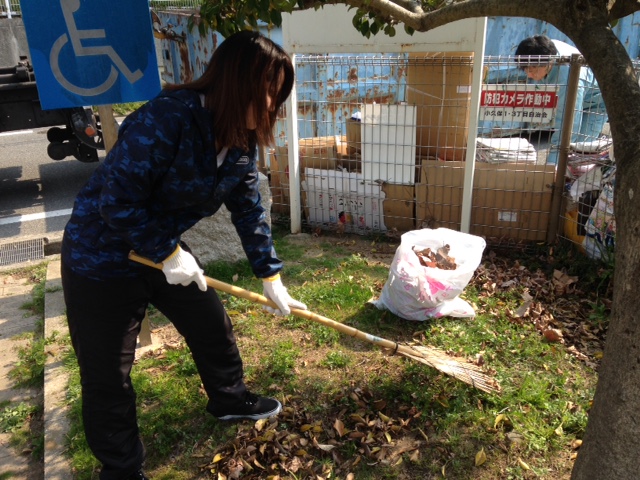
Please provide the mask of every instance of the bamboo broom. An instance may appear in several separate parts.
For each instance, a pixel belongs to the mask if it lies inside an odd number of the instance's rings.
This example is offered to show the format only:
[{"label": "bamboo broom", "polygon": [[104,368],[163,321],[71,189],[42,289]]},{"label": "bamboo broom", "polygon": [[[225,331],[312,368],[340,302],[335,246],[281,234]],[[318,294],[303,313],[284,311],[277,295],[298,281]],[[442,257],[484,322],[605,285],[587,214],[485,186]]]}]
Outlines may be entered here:
[{"label": "bamboo broom", "polygon": [[[500,392],[500,387],[497,381],[483,372],[481,367],[475,365],[463,359],[458,359],[432,347],[403,345],[383,338],[378,337],[312,312],[291,308],[291,314],[309,320],[316,322],[345,334],[389,350],[393,353],[409,358],[427,365],[485,392],[492,393]],[[217,290],[264,305],[274,308],[278,308],[274,302],[261,295],[223,282],[209,277],[205,276],[206,282],[208,286]],[[131,252],[128,257],[134,261],[154,268],[161,269],[162,265]]]}]

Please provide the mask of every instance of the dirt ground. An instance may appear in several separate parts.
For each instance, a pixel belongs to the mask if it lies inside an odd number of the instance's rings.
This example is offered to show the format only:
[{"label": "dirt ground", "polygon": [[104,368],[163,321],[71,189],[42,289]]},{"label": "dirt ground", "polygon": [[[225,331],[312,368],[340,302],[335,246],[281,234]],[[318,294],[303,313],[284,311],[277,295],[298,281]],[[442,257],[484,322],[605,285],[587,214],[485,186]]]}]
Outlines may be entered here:
[{"label": "dirt ground", "polygon": [[[29,278],[13,275],[0,271],[0,412],[4,412],[5,408],[13,408],[24,402],[32,405],[43,404],[43,388],[16,388],[9,374],[19,360],[18,353],[18,348],[29,344],[24,338],[24,334],[35,329],[38,318],[22,307],[33,300],[31,293],[34,285],[30,282]],[[12,433],[5,432],[0,434],[0,478],[10,478],[14,480],[40,480],[44,478],[44,463],[42,459],[34,458],[31,454],[31,446],[27,446],[19,450],[10,444]],[[43,420],[41,415],[37,415],[32,418],[29,426],[32,431],[43,432]]]}]

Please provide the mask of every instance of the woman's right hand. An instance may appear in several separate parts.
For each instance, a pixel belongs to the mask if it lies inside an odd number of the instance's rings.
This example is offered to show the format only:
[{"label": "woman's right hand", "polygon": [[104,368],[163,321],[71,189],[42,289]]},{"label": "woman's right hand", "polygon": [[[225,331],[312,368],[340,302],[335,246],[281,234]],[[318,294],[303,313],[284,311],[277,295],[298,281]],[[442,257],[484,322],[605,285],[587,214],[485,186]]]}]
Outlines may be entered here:
[{"label": "woman's right hand", "polygon": [[164,273],[169,284],[179,284],[186,286],[195,281],[201,291],[206,291],[207,287],[206,280],[204,276],[204,272],[197,263],[193,255],[178,246],[174,252],[162,262],[163,264],[162,270]]}]

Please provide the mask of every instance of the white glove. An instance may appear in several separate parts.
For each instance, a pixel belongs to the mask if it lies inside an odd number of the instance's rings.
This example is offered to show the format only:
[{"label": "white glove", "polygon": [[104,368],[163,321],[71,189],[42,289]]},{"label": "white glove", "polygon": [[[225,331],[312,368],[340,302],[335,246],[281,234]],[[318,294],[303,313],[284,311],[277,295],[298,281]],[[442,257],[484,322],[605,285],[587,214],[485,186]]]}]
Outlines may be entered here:
[{"label": "white glove", "polygon": [[279,274],[275,275],[275,276],[263,279],[263,292],[264,296],[273,301],[278,307],[278,310],[268,306],[263,306],[263,308],[271,313],[278,315],[289,315],[291,312],[291,308],[306,310],[307,306],[300,302],[295,300],[288,294],[287,290],[281,282]]},{"label": "white glove", "polygon": [[179,247],[168,257],[163,262],[163,271],[169,284],[179,284],[186,286],[195,281],[201,291],[207,291],[207,286],[206,281],[202,270],[197,263],[193,255]]}]

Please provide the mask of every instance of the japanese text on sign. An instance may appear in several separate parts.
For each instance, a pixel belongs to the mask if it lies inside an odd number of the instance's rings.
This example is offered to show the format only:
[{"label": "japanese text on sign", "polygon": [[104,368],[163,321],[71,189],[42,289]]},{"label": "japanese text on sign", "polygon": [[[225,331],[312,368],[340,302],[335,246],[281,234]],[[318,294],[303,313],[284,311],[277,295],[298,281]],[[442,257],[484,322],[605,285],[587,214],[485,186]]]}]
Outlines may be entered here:
[{"label": "japanese text on sign", "polygon": [[512,107],[545,108],[556,108],[558,99],[556,92],[529,92],[507,91],[499,92],[483,91],[481,98],[481,106],[486,107]]},{"label": "japanese text on sign", "polygon": [[483,86],[480,101],[480,120],[503,121],[519,121],[533,123],[548,123],[552,121],[556,113],[559,86],[555,85],[520,84],[491,84]]}]

